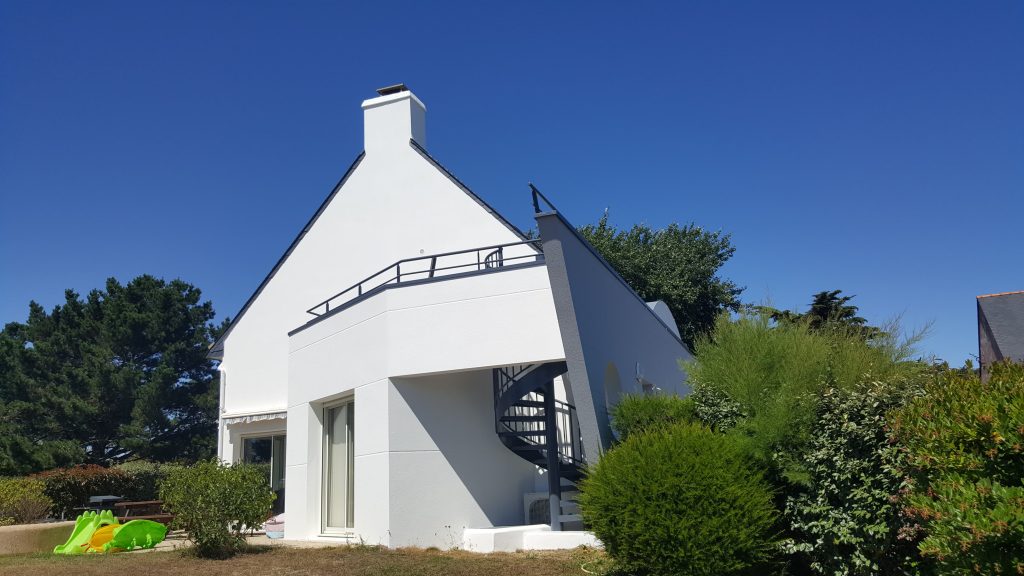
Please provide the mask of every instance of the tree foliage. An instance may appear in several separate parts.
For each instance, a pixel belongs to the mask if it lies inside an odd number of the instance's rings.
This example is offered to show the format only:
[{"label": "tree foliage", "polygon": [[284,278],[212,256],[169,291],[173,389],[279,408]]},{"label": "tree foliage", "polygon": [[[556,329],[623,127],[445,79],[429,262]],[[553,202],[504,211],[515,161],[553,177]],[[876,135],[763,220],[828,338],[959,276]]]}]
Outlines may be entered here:
[{"label": "tree foliage", "polygon": [[618,230],[610,224],[606,213],[597,223],[580,228],[579,232],[618,272],[641,297],[648,301],[663,300],[669,307],[678,325],[682,340],[691,347],[699,336],[711,331],[718,315],[725,310],[738,310],[740,303],[738,297],[743,290],[732,282],[719,277],[719,268],[735,254],[730,236],[721,232],[708,232],[692,224],[683,226],[672,224],[665,229],[655,230],[644,224],[638,224],[627,230]]},{"label": "tree foliage", "polygon": [[167,282],[144,274],[124,285],[110,278],[103,290],[92,290],[84,299],[69,289],[65,294],[65,302],[48,313],[39,304],[31,302],[27,323],[8,323],[0,333],[0,474],[19,474],[82,462],[108,465],[139,457],[156,461],[193,460],[212,455],[215,435],[218,382],[214,364],[205,355],[217,332],[212,323],[214,311],[210,302],[200,302],[200,290],[180,280]]},{"label": "tree foliage", "polygon": [[842,290],[832,290],[817,293],[813,295],[811,304],[807,312],[802,313],[791,310],[781,310],[766,306],[757,306],[753,308],[767,313],[773,321],[780,323],[803,323],[812,330],[818,331],[832,329],[838,329],[858,334],[868,340],[883,336],[885,329],[868,325],[866,319],[858,315],[859,307],[848,303],[855,297],[851,295],[841,296]]}]

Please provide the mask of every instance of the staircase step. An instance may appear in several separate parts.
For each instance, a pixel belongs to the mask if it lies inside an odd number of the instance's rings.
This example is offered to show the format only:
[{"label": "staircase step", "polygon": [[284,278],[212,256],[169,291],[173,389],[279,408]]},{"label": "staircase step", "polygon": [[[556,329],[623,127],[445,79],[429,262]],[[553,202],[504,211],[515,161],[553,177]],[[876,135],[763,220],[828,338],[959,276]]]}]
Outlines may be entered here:
[{"label": "staircase step", "polygon": [[543,401],[535,400],[519,400],[512,404],[514,406],[525,407],[540,408],[544,408],[545,404]]},{"label": "staircase step", "polygon": [[521,415],[511,415],[507,416],[503,416],[499,419],[504,422],[544,422],[547,418],[543,415],[531,415],[527,416]]},{"label": "staircase step", "polygon": [[583,517],[579,514],[563,514],[559,516],[560,522],[581,522]]},{"label": "staircase step", "polygon": [[542,430],[537,431],[502,431],[498,432],[498,436],[517,437],[543,437],[546,435],[546,431]]}]

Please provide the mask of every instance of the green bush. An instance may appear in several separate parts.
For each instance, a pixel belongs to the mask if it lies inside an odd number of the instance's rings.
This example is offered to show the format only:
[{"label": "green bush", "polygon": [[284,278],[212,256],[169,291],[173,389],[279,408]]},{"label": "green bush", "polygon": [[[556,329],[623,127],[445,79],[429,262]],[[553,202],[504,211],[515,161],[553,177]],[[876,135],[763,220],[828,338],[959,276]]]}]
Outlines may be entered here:
[{"label": "green bush", "polygon": [[905,537],[907,528],[898,500],[905,481],[900,469],[904,458],[902,448],[890,440],[885,418],[889,411],[900,407],[921,391],[917,384],[898,381],[891,383],[872,382],[849,390],[828,388],[821,397],[817,417],[812,428],[813,439],[805,458],[809,471],[809,484],[806,491],[787,500],[785,512],[793,538],[785,546],[791,552],[803,555],[810,569],[816,574],[837,576],[901,574],[919,561],[913,542]]},{"label": "green bush", "polygon": [[160,485],[172,471],[179,469],[182,465],[166,463],[158,463],[142,460],[135,460],[118,465],[114,469],[128,474],[122,496],[129,500],[144,501],[159,499],[159,491]]},{"label": "green bush", "polygon": [[127,472],[114,468],[106,468],[96,465],[82,465],[69,468],[61,468],[42,472],[32,477],[44,482],[46,495],[53,501],[53,514],[64,518],[73,518],[76,514],[74,508],[86,505],[90,496],[105,495],[123,496],[130,491],[131,477]]},{"label": "green bush", "polygon": [[52,501],[46,495],[44,491],[45,487],[41,481],[29,478],[0,478],[0,525],[33,523],[46,518],[52,505]]},{"label": "green bush", "polygon": [[923,371],[923,364],[906,361],[911,349],[906,343],[897,344],[894,336],[887,331],[871,342],[866,341],[860,331],[838,327],[827,330],[812,330],[807,322],[773,323],[766,314],[753,314],[733,320],[726,315],[720,317],[713,335],[699,339],[695,347],[695,360],[684,366],[696,391],[695,398],[697,417],[716,430],[728,430],[747,436],[756,457],[787,484],[799,485],[808,481],[803,456],[812,438],[811,431],[817,410],[818,400],[827,386],[848,390],[862,381],[867,373],[880,380],[908,377]]},{"label": "green bush", "polygon": [[247,464],[223,465],[215,460],[173,470],[163,482],[160,491],[166,509],[175,515],[172,527],[186,530],[197,555],[205,557],[226,557],[235,553],[244,543],[243,530],[259,527],[269,516],[275,496],[268,486],[265,474],[257,467]]},{"label": "green bush", "polygon": [[693,401],[672,395],[649,395],[627,394],[622,396],[620,400],[611,410],[611,425],[619,435],[621,440],[625,440],[631,435],[648,430],[663,429],[679,423],[691,422],[695,419]]},{"label": "green bush", "polygon": [[749,467],[747,453],[733,438],[694,424],[679,424],[666,429],[631,435],[624,442],[607,452],[589,472],[581,486],[580,505],[584,519],[622,569],[637,574],[678,575],[719,575],[744,574],[767,564],[778,547],[775,530],[778,517],[772,503],[772,494],[761,476]]},{"label": "green bush", "polygon": [[992,365],[989,381],[983,383],[972,370],[944,372],[926,387],[926,394],[891,415],[891,424],[895,435],[907,450],[907,471],[912,482],[906,502],[909,516],[921,522],[925,535],[918,546],[922,554],[935,561],[941,573],[1024,574],[1024,366],[1006,363]]}]

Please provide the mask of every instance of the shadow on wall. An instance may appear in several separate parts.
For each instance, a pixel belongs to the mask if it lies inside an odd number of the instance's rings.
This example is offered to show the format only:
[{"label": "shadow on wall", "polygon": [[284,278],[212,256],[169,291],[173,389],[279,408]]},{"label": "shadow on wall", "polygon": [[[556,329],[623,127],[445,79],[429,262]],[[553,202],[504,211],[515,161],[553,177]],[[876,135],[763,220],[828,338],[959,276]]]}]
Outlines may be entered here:
[{"label": "shadow on wall", "polygon": [[611,410],[619,401],[623,393],[619,373],[617,368],[613,362],[609,362],[605,368],[604,377],[604,388],[605,402],[610,418]]},{"label": "shadow on wall", "polygon": [[[392,379],[393,386],[401,398],[401,403],[394,403],[390,421],[400,418],[405,423],[395,429],[401,438],[391,437],[392,450],[415,449],[426,452],[439,452],[449,470],[437,470],[438,462],[430,463],[430,469],[422,469],[418,482],[434,485],[430,488],[422,487],[412,506],[439,518],[452,522],[464,522],[466,527],[481,527],[483,519],[495,526],[522,524],[523,495],[534,487],[535,466],[517,456],[501,443],[495,431],[492,382],[490,369],[477,371],[422,377]],[[459,485],[455,485],[453,476],[457,477]],[[460,530],[463,526],[451,526]]]}]

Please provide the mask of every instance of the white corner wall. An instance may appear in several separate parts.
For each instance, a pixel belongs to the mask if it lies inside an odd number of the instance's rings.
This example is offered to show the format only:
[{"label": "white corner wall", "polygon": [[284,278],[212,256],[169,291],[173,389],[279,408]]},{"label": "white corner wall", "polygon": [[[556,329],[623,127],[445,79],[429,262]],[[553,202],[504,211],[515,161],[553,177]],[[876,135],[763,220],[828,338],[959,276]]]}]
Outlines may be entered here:
[{"label": "white corner wall", "polygon": [[390,443],[389,508],[392,546],[433,546],[448,548],[459,546],[465,528],[515,525],[523,522],[522,496],[533,488],[536,468],[506,448],[499,440],[494,427],[492,382],[490,369],[470,372],[392,379],[389,398]]},{"label": "white corner wall", "polygon": [[584,449],[588,460],[593,460],[609,447],[612,439],[608,411],[621,394],[643,392],[641,381],[649,382],[664,393],[686,395],[690,390],[679,362],[693,357],[673,331],[625,284],[561,216],[551,213],[537,216],[569,371],[572,393],[584,439]]},{"label": "white corner wall", "polygon": [[463,528],[522,522],[522,493],[533,488],[535,469],[504,448],[494,430],[493,397],[490,367],[561,359],[564,355],[545,267],[535,266],[388,289],[292,334],[289,366],[286,539],[315,539],[320,537],[322,405],[351,394],[355,401],[355,537],[372,544],[452,547],[459,544]]}]

